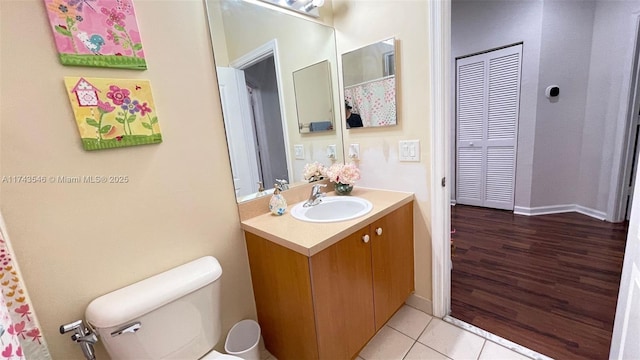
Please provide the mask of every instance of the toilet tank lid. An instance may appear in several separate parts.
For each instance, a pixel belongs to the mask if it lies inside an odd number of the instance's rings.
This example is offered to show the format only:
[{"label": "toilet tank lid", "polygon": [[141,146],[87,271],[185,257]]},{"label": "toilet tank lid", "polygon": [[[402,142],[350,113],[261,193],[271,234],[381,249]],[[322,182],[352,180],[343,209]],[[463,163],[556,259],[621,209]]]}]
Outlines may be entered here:
[{"label": "toilet tank lid", "polygon": [[222,269],[217,259],[210,256],[206,256],[182,265],[94,299],[88,306],[85,313],[86,320],[94,327],[103,328],[122,325],[160,307],[216,281],[222,275]]}]

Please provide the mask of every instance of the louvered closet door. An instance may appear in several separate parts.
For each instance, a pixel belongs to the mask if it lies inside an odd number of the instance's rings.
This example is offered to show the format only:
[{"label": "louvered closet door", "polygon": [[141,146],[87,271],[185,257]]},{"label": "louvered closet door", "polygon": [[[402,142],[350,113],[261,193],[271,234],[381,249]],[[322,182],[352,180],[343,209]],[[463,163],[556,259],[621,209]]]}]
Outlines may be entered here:
[{"label": "louvered closet door", "polygon": [[516,144],[519,107],[522,45],[518,45],[457,60],[456,107],[456,202],[462,204],[513,210],[516,157]]}]

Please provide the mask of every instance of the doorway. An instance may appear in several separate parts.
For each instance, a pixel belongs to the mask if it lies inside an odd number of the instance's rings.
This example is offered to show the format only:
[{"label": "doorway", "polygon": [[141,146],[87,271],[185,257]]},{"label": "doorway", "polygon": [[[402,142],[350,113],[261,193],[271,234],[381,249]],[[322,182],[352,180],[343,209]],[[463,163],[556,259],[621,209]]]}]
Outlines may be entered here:
[{"label": "doorway", "polygon": [[286,159],[286,145],[284,136],[283,119],[282,112],[279,101],[279,92],[274,57],[271,55],[243,69],[245,75],[254,135],[253,139],[255,146],[260,180],[266,188],[270,188],[279,180],[285,180],[289,183],[289,177]]},{"label": "doorway", "polygon": [[[450,290],[446,287],[450,284],[449,269],[446,263],[449,257],[449,240],[447,235],[450,230],[449,223],[438,214],[448,215],[449,209],[448,189],[444,186],[446,182],[442,181],[443,187],[432,187],[432,198],[439,203],[432,206],[433,250],[434,255],[433,264],[433,302],[434,316],[445,316],[449,311],[450,297]],[[434,149],[433,183],[440,183],[440,179],[449,174],[449,153],[454,149],[448,149],[446,139],[443,144],[441,138],[448,139],[449,126],[451,117],[449,111],[453,110],[448,107],[453,94],[450,87],[454,83],[448,83],[449,79],[444,80],[435,75],[431,85],[436,89],[431,98],[434,105],[434,110],[432,114],[434,132],[432,138],[433,143],[437,145]],[[446,79],[449,74],[454,74],[447,71],[454,64],[448,64],[446,59],[450,59],[451,49],[450,37],[451,27],[451,11],[450,4],[441,5],[437,4],[430,4],[430,11],[432,15],[433,31],[430,31],[436,36],[431,36],[433,60],[433,75],[443,71]],[[616,116],[616,125],[609,125],[616,130],[618,134],[625,134],[626,130],[620,124],[620,117]],[[608,210],[612,209],[611,202],[614,192],[610,192],[608,200]],[[620,149],[620,142],[616,142],[616,152]],[[629,74],[625,71],[624,79],[626,83]],[[626,97],[627,92],[623,90],[621,96]],[[433,39],[440,35],[444,40]],[[599,132],[597,136],[604,136],[604,132]],[[613,162],[617,164],[618,159],[614,157]],[[618,168],[616,164],[614,174],[614,177]],[[615,140],[622,140],[623,135]],[[632,86],[631,92],[636,89]],[[633,115],[637,114],[637,108]]]}]

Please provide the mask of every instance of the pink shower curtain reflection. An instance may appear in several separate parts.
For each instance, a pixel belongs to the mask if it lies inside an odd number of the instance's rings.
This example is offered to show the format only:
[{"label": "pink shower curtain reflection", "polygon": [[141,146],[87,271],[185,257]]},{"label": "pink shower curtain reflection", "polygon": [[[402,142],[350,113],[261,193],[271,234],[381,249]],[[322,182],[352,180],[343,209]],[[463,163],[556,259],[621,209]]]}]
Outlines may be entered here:
[{"label": "pink shower curtain reflection", "polygon": [[0,359],[13,359],[45,360],[51,358],[35,314],[32,304],[29,299],[22,277],[16,262],[2,215],[0,213],[0,287],[2,294],[0,298]]},{"label": "pink shower curtain reflection", "polygon": [[377,126],[387,126],[396,124],[396,103],[395,76],[385,78],[347,87],[345,87],[344,92],[346,102],[352,106],[352,112],[359,114],[363,121],[364,127]]}]

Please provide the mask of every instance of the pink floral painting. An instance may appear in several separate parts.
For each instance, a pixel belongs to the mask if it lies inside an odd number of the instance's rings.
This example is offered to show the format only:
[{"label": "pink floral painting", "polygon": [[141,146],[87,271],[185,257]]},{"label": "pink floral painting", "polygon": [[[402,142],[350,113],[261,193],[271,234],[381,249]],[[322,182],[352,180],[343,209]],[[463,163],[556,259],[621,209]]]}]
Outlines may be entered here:
[{"label": "pink floral painting", "polygon": [[134,79],[120,79],[69,77],[65,77],[65,83],[82,141],[85,150],[96,150],[147,144],[153,144],[162,142],[156,109],[151,92],[151,86],[148,80]]},{"label": "pink floral painting", "polygon": [[147,68],[141,39],[132,0],[44,0],[54,38],[59,54],[62,65],[142,69]]}]

